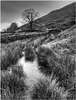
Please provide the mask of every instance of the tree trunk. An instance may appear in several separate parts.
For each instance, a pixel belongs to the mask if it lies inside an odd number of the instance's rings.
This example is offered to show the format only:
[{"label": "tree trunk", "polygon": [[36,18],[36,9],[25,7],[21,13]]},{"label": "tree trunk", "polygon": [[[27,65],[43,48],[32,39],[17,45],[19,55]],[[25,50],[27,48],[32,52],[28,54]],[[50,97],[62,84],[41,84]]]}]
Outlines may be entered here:
[{"label": "tree trunk", "polygon": [[32,27],[32,23],[33,23],[31,20],[30,25],[30,31],[32,32],[33,31]]}]

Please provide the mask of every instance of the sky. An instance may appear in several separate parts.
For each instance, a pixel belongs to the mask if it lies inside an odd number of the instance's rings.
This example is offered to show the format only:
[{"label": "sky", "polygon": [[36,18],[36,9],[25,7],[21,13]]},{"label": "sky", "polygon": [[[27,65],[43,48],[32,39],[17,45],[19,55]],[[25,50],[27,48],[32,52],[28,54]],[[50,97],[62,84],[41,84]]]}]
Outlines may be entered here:
[{"label": "sky", "polygon": [[24,23],[19,22],[21,21],[21,16],[23,11],[28,8],[33,8],[34,9],[40,13],[40,16],[39,17],[43,16],[49,13],[54,10],[59,9],[65,6],[74,2],[75,1],[70,0],[72,1],[56,1],[58,0],[54,1],[44,1],[46,0],[42,1],[44,0],[40,1],[41,0],[37,1],[30,1],[32,0],[28,1],[30,0],[26,1],[17,1],[19,0],[13,1],[6,1],[2,0],[1,3],[1,30],[4,29],[8,28],[12,22],[14,22],[18,23],[18,26],[22,25]]}]

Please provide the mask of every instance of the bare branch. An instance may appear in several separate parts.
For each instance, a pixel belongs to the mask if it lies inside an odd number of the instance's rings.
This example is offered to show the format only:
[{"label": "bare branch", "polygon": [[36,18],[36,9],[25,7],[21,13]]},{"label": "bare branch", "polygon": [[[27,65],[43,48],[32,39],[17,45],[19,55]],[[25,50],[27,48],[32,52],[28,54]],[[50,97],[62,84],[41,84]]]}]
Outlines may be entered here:
[{"label": "bare branch", "polygon": [[35,19],[39,16],[39,13],[37,12],[33,9],[25,9],[22,13],[22,19],[25,23],[26,22],[30,23],[30,31],[32,31],[32,24]]}]

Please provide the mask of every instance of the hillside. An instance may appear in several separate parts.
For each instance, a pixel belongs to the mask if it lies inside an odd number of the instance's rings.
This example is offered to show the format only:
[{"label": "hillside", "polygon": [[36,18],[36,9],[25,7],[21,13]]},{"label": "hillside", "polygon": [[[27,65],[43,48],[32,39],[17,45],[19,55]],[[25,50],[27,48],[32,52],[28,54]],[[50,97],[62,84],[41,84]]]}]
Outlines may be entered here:
[{"label": "hillside", "polygon": [[[55,39],[51,41],[50,35],[38,37],[32,38],[25,40],[20,40],[10,43],[1,45],[1,63],[1,68],[2,72],[1,76],[2,80],[1,79],[2,88],[1,86],[2,93],[1,95],[3,99],[8,100],[7,98],[14,98],[11,100],[22,100],[22,98],[26,99],[27,100],[37,100],[37,98],[40,100],[44,98],[50,98],[49,95],[49,93],[51,94],[50,95],[55,93],[55,95],[53,95],[54,100],[58,100],[56,98],[59,100],[75,100],[76,96],[76,74],[75,62],[76,60],[76,47],[75,43],[76,37],[76,25],[74,25],[74,26],[58,34],[56,38]],[[34,53],[31,50],[31,46],[34,47],[36,55],[36,58],[37,56],[39,62],[38,63],[40,64],[39,67],[40,72],[43,72],[46,77],[46,78],[44,78],[45,81],[42,80],[43,77],[41,75],[43,74],[39,73],[38,74],[38,70],[35,68],[38,67],[36,62],[34,63],[27,61],[25,62],[27,63],[22,63],[25,65],[24,68],[27,74],[25,74],[26,75],[30,75],[30,76],[28,79],[27,76],[26,76],[25,77],[22,69],[22,67],[18,66],[13,66],[11,65],[15,65],[18,60],[22,57],[22,53],[25,47],[27,47],[27,43],[30,47],[30,49],[26,49],[27,51],[25,57],[28,58],[28,55],[32,57],[35,57],[31,55]],[[36,87],[37,83],[35,85],[34,90],[31,90],[34,88],[31,88],[33,83],[32,82],[36,82],[36,79],[37,78],[39,78],[40,76],[40,81],[38,81],[38,87],[37,85]],[[56,75],[57,79],[59,78],[59,83],[58,80],[56,83],[56,79],[54,75],[54,78],[53,75],[46,76],[46,75],[51,73],[51,67],[54,74]],[[33,98],[35,98],[35,99],[29,99],[29,92],[31,97],[32,98],[32,94],[34,95]],[[49,92],[47,92],[47,88],[50,91],[52,90],[52,92]],[[30,83],[30,79],[32,79],[34,80]],[[51,88],[49,88],[48,84],[50,84]],[[54,79],[52,82],[51,78]],[[55,89],[53,88],[51,87],[55,87]],[[29,53],[32,52],[32,54]],[[50,99],[46,99],[48,100],[50,100]],[[10,68],[11,70],[8,69]],[[11,92],[14,91],[16,92]],[[30,74],[31,72],[31,76]],[[54,93],[53,91],[54,89]],[[7,92],[7,96],[6,94]],[[40,67],[41,66],[43,67]],[[47,82],[46,80],[47,79]]]},{"label": "hillside", "polygon": [[[76,100],[76,69],[75,65],[76,61],[76,34],[75,13],[75,3],[72,4],[57,10],[53,11],[47,15],[35,21],[37,22],[40,29],[47,28],[54,28],[48,32],[45,31],[41,32],[17,32],[13,34],[14,33],[5,33],[1,35],[1,44],[0,57],[1,59],[0,64],[1,72],[0,70],[1,77],[1,81],[0,79],[1,85],[1,93],[0,95],[2,100],[50,100]],[[20,26],[22,27],[26,27],[29,25],[23,25],[25,26]]]},{"label": "hillside", "polygon": [[52,41],[51,42],[50,37],[47,39],[45,41],[42,46],[43,46],[53,49],[53,52],[54,50],[57,54],[62,55],[70,54],[74,56],[76,56],[75,53],[76,55],[76,46],[75,41],[76,43],[75,39],[76,41],[76,25],[74,25],[74,26],[64,31],[57,35],[57,37]]},{"label": "hillside", "polygon": [[[68,29],[70,27],[75,24],[75,19],[76,21],[75,16],[76,13],[75,6],[76,3],[72,3],[72,4],[66,6],[60,9],[56,10],[55,10],[44,16],[34,21],[35,24],[34,25],[35,28],[39,29],[44,28],[42,29],[46,28],[51,29],[52,28],[53,29],[54,28],[62,30]],[[25,28],[26,26],[26,29],[28,25],[24,25],[19,28]]]}]

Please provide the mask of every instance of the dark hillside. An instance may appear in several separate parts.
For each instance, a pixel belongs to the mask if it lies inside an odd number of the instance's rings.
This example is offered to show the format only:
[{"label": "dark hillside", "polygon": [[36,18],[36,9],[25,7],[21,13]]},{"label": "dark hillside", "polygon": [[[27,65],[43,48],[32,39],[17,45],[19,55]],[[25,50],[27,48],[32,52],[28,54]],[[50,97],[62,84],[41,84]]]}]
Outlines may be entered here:
[{"label": "dark hillside", "polygon": [[[33,26],[40,29],[40,26],[42,28],[46,27],[44,28],[52,29],[50,28],[54,29],[53,28],[64,30],[74,25],[75,23],[75,14],[76,16],[75,5],[76,3],[72,3],[72,4],[66,6],[60,9],[53,11],[46,15],[36,20],[35,19],[35,23],[38,25],[36,26],[37,25]],[[23,25],[23,26],[20,27],[22,28],[27,27],[25,26],[27,25]]]}]

